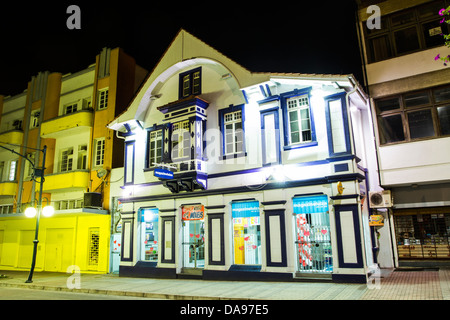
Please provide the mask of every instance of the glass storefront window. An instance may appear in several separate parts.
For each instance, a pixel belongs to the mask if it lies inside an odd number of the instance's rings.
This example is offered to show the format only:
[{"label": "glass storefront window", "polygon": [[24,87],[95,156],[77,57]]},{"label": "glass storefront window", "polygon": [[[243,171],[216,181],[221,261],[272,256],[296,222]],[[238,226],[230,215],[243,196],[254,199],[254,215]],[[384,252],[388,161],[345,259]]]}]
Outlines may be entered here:
[{"label": "glass storefront window", "polygon": [[401,215],[394,213],[394,218],[397,242],[398,253],[399,259],[448,259],[450,256],[450,213],[413,214],[411,215]]},{"label": "glass storefront window", "polygon": [[158,224],[159,210],[156,208],[140,209],[141,233],[141,255],[140,257],[142,261],[146,261],[157,262],[158,260]]},{"label": "glass storefront window", "polygon": [[259,201],[244,201],[242,202],[233,202],[232,205],[233,230],[234,248],[234,264],[249,265],[261,265],[261,241]]},{"label": "glass storefront window", "polygon": [[204,268],[205,262],[205,230],[204,219],[205,213],[203,205],[191,205],[182,207],[182,222],[183,232],[182,236],[183,254],[183,268],[190,268],[199,269]]},{"label": "glass storefront window", "polygon": [[295,242],[297,246],[297,272],[330,273],[333,269],[330,230],[330,226],[328,208],[328,201],[327,196],[298,197],[293,199],[293,205],[295,216],[295,223],[296,229]]}]

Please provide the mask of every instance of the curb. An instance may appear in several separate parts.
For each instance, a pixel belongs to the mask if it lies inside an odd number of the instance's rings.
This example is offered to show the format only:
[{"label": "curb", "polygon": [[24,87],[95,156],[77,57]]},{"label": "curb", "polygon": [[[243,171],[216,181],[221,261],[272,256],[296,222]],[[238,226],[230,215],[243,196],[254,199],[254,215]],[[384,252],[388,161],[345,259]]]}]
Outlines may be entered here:
[{"label": "curb", "polygon": [[174,300],[255,300],[257,299],[241,298],[220,297],[208,296],[195,296],[175,294],[153,293],[149,292],[129,291],[112,290],[102,289],[76,289],[78,288],[71,289],[64,287],[31,284],[9,283],[4,283],[0,282],[0,287],[16,288],[37,290],[56,291],[67,292],[72,293],[95,294],[107,295],[122,296],[127,296],[143,298],[161,299]]}]

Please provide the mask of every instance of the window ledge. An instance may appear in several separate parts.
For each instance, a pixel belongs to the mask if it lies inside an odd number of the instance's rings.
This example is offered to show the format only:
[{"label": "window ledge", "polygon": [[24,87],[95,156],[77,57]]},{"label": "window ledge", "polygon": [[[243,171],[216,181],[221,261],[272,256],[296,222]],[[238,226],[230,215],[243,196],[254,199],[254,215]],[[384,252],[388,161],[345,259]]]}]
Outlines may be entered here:
[{"label": "window ledge", "polygon": [[242,152],[233,154],[225,155],[220,156],[221,161],[222,160],[233,159],[242,157],[246,157],[247,156],[247,152]]},{"label": "window ledge", "polygon": [[314,141],[305,143],[291,145],[285,146],[283,147],[284,151],[286,151],[303,148],[317,146],[318,144],[318,142],[317,141]]}]

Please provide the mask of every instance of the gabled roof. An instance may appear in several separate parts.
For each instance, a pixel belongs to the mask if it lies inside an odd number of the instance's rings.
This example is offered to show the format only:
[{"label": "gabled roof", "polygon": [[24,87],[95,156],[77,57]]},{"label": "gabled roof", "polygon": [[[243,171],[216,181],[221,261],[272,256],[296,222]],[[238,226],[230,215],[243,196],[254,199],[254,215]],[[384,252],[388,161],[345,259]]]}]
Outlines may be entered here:
[{"label": "gabled roof", "polygon": [[[242,88],[258,82],[268,81],[268,74],[260,73],[256,74],[251,72],[202,41],[186,31],[181,29],[176,36],[154,68],[150,73],[126,110],[110,123],[108,127],[112,129],[118,130],[119,124],[136,119],[143,120],[147,108],[153,91],[158,84],[159,80],[164,80],[164,73],[173,74],[174,68],[179,69],[194,63],[194,59],[201,61],[203,59],[216,62],[223,65],[231,72]],[[166,72],[172,68],[171,72]]]},{"label": "gabled roof", "polygon": [[135,120],[144,120],[147,110],[159,89],[159,85],[179,70],[199,62],[205,63],[220,64],[229,70],[237,82],[241,89],[265,82],[275,78],[284,78],[304,80],[342,81],[348,83],[352,75],[335,75],[288,73],[252,72],[243,67],[207,44],[181,28],[163,55],[154,68],[149,74],[136,94],[126,110],[114,119],[108,126],[112,130],[122,130],[122,123],[131,122],[135,123]]}]

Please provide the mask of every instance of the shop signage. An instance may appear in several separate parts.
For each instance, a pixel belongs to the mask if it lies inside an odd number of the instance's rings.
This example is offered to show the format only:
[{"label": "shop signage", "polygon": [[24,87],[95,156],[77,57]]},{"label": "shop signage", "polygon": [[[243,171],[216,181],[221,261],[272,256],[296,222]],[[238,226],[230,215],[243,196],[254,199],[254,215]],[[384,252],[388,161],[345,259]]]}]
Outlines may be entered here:
[{"label": "shop signage", "polygon": [[154,176],[158,178],[165,179],[173,179],[174,175],[175,174],[171,171],[164,169],[159,168],[155,168],[154,172]]},{"label": "shop signage", "polygon": [[293,208],[295,214],[307,214],[320,213],[324,213],[328,212],[328,201],[326,196],[312,196],[310,197],[302,197],[293,199]]},{"label": "shop signage", "polygon": [[384,226],[384,217],[381,215],[370,215],[369,220],[369,226]]},{"label": "shop signage", "polygon": [[192,205],[188,206],[183,206],[182,209],[182,220],[203,220],[204,218],[204,206],[202,205]]},{"label": "shop signage", "polygon": [[254,216],[259,216],[260,212],[259,203],[258,201],[248,201],[246,202],[236,202],[232,203],[232,214],[233,218],[246,218]]}]

